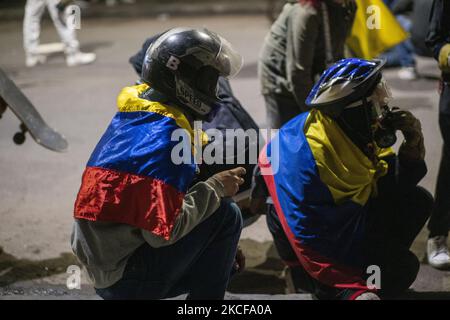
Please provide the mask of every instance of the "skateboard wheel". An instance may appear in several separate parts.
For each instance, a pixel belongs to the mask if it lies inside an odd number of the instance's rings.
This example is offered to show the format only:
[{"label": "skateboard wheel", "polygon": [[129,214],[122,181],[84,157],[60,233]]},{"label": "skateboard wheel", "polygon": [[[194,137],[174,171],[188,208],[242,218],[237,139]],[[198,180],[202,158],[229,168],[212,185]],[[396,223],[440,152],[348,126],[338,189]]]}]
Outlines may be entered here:
[{"label": "skateboard wheel", "polygon": [[20,132],[18,132],[13,136],[13,140],[15,144],[20,145],[24,143],[26,138],[24,133]]}]

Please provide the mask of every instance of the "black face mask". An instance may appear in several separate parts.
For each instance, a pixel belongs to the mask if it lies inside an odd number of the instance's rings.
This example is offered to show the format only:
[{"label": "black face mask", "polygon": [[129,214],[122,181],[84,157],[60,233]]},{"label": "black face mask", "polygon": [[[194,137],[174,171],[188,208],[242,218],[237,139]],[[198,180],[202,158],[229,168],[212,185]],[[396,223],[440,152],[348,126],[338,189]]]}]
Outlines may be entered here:
[{"label": "black face mask", "polygon": [[[396,141],[395,131],[390,124],[391,115],[391,111],[387,106],[382,108],[382,115],[375,115],[373,111],[373,106],[366,99],[361,106],[347,109],[344,109],[340,116],[336,119],[339,125],[345,133],[360,150],[370,157],[372,157],[373,149],[373,143],[375,142],[378,147],[383,148],[391,147]],[[378,117],[379,119],[379,124],[375,130],[373,128],[374,120]]]},{"label": "black face mask", "polygon": [[339,117],[336,118],[337,122],[341,128],[344,132],[356,146],[366,154],[370,152],[367,147],[373,142],[373,135],[371,125],[371,119],[370,112],[364,104],[359,107],[356,107],[343,110]]}]

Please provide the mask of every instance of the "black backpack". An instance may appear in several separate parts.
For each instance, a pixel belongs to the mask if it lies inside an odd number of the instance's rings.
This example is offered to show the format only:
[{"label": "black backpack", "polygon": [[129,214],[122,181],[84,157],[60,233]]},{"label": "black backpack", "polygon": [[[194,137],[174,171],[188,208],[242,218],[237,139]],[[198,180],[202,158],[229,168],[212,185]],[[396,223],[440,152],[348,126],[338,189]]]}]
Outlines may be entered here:
[{"label": "black backpack", "polygon": [[[219,84],[218,95],[222,102],[221,107],[210,122],[203,122],[203,130],[205,131],[211,128],[221,130],[223,137],[222,141],[211,141],[210,143],[223,144],[224,156],[223,164],[210,164],[202,163],[200,166],[200,173],[198,179],[205,180],[218,172],[235,168],[239,166],[246,168],[245,182],[240,188],[236,199],[247,197],[250,191],[253,173],[260,148],[264,145],[264,141],[259,133],[259,127],[253,119],[247,112],[233,94],[228,80],[220,77]],[[249,129],[254,130],[255,135],[251,134],[245,136],[244,148],[238,148],[237,139],[226,139],[226,129],[242,129],[244,132]],[[227,157],[227,152],[233,152],[233,156],[228,159],[233,164],[226,164]],[[245,156],[245,163],[241,164],[237,161],[239,156]]]}]

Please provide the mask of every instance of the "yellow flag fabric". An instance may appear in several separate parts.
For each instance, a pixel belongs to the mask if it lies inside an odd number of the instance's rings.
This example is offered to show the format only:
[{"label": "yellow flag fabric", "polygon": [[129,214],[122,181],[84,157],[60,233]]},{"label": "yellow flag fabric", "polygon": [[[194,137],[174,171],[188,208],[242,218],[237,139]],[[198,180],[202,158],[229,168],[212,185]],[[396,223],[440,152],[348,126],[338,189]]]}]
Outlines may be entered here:
[{"label": "yellow flag fabric", "polygon": [[388,164],[382,158],[394,154],[392,148],[383,149],[377,148],[376,153],[379,160],[374,164],[347,136],[341,129],[334,120],[317,110],[312,110],[309,115],[305,124],[305,135],[313,155],[315,159],[321,181],[326,184],[332,195],[335,203],[340,204],[345,201],[350,200],[363,206],[365,205],[370,196],[374,196],[377,194],[376,183],[378,179],[386,174],[388,170]]},{"label": "yellow flag fabric", "polygon": [[174,119],[178,126],[186,130],[190,133],[192,143],[198,139],[199,145],[206,145],[209,139],[207,133],[201,130],[193,129],[186,117],[180,110],[172,106],[155,102],[140,98],[139,95],[149,89],[149,86],[145,84],[137,85],[123,88],[117,99],[118,112],[136,112],[143,111],[156,113],[166,117]]},{"label": "yellow flag fabric", "polygon": [[356,57],[367,59],[373,59],[388,49],[406,40],[408,35],[398,22],[395,17],[381,0],[356,0],[358,8],[356,12],[355,18],[350,35],[346,41],[347,45]]}]

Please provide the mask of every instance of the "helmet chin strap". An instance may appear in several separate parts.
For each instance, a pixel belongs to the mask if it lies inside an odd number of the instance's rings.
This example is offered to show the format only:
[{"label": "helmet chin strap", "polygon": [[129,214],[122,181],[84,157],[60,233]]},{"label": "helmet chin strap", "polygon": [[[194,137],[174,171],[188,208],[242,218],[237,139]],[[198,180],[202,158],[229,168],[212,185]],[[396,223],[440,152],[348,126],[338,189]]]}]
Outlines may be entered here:
[{"label": "helmet chin strap", "polygon": [[372,102],[371,96],[366,98],[362,99],[354,102],[345,107],[344,110],[349,109],[360,107],[364,105],[364,100],[366,100],[366,102]]},{"label": "helmet chin strap", "polygon": [[140,98],[145,99],[151,101],[159,102],[165,104],[170,104],[171,102],[171,100],[163,93],[153,88],[149,88],[149,89],[140,94]]}]

